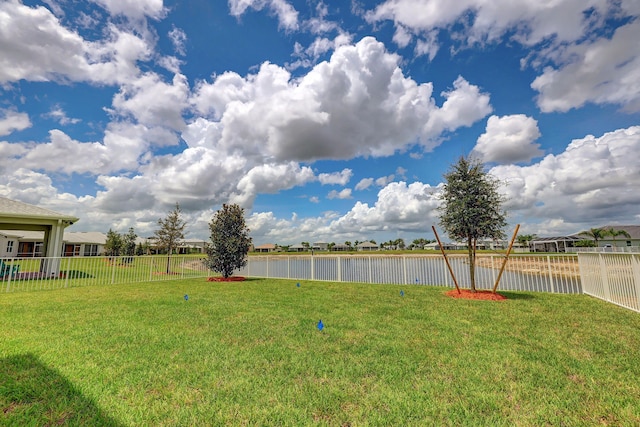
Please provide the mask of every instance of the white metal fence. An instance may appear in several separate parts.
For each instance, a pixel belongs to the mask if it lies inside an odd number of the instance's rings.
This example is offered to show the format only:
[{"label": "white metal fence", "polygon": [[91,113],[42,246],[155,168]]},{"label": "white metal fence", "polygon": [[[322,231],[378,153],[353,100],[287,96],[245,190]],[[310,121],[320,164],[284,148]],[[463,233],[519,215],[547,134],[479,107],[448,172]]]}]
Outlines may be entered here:
[{"label": "white metal fence", "polygon": [[[285,278],[299,280],[310,280],[388,284],[417,284],[443,286],[454,286],[443,257],[438,255],[328,255],[314,256],[300,255],[290,256],[279,255],[275,256],[255,256],[249,257],[247,266],[237,273],[246,276],[272,278]],[[576,255],[561,255],[525,256],[515,255],[510,257],[500,283],[499,290],[535,291],[574,294],[582,292]],[[476,286],[480,289],[492,289],[505,257],[497,255],[478,256],[476,272]],[[460,287],[468,287],[469,281],[468,259],[466,255],[452,255],[449,259]]]},{"label": "white metal fence", "polygon": [[578,255],[580,272],[584,293],[632,310],[640,312],[640,254],[620,253],[581,253]]},{"label": "white metal fence", "polygon": [[605,247],[604,246],[600,247],[591,247],[575,248],[571,248],[572,251],[578,253],[640,253],[640,246],[609,246]]},{"label": "white metal fence", "polygon": [[70,287],[171,280],[192,277],[208,277],[211,273],[204,263],[202,255],[196,256],[175,256],[160,255],[150,256],[86,257],[36,258],[0,258],[0,291],[7,292],[55,289]]}]

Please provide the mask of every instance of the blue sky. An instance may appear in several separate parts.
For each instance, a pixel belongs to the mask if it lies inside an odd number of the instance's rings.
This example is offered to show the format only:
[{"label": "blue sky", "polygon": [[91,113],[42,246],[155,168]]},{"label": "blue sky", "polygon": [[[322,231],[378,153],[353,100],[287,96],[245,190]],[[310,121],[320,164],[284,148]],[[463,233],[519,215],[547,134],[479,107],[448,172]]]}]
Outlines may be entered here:
[{"label": "blue sky", "polygon": [[255,243],[295,244],[304,241],[324,242],[432,238],[431,225],[436,225],[442,174],[462,155],[474,155],[501,181],[511,230],[520,222],[521,232],[548,235],[574,233],[599,224],[640,224],[640,44],[640,5],[637,1],[563,0],[548,4],[535,0],[501,2],[420,0],[330,2],[277,0],[166,1],[158,0],[25,1],[9,0],[0,4],[0,195],[80,217],[73,231],[135,230],[140,235],[151,235],[162,218],[179,202],[188,222],[188,237],[208,239],[208,222],[223,202],[243,205]]}]

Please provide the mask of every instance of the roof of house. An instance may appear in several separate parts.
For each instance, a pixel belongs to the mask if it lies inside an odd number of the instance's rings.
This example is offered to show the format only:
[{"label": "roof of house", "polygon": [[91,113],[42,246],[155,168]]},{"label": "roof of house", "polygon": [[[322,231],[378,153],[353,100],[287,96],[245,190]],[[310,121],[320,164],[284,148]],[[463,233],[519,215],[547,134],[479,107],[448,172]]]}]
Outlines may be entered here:
[{"label": "roof of house", "polygon": [[0,217],[14,217],[35,218],[61,220],[69,221],[73,223],[79,220],[79,218],[63,214],[47,209],[41,208],[37,206],[17,201],[2,197],[0,197]]},{"label": "roof of house", "polygon": [[99,244],[104,245],[106,242],[106,234],[99,232],[67,232],[65,231],[63,240],[68,243],[82,243]]},{"label": "roof of house", "polygon": [[268,243],[269,244],[258,245],[260,246],[255,246],[255,249],[275,249],[277,245]]},{"label": "roof of house", "polygon": [[363,242],[358,244],[357,247],[378,247],[378,245],[369,241],[365,242]]}]

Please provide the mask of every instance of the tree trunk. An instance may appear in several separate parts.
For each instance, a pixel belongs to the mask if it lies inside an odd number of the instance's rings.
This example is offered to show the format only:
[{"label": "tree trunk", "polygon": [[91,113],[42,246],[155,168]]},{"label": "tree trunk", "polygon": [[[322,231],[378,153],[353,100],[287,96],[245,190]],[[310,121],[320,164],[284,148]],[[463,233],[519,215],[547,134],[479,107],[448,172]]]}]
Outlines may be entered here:
[{"label": "tree trunk", "polygon": [[475,279],[475,258],[476,252],[475,243],[475,239],[468,238],[467,245],[468,243],[469,266],[470,280],[470,286],[471,292],[476,292]]}]

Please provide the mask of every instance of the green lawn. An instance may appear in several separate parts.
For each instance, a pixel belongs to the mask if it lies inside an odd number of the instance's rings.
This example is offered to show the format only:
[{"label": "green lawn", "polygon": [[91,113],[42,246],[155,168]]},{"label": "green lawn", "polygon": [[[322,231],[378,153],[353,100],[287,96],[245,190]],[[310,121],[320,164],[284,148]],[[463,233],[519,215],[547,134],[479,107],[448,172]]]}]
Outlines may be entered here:
[{"label": "green lawn", "polygon": [[[292,425],[453,425],[530,426],[549,425],[640,425],[640,315],[586,296],[504,292],[510,298],[505,302],[469,301],[446,298],[443,288],[430,287],[302,282],[266,279],[232,283],[213,283],[202,279],[89,287],[0,295],[0,425]],[[320,318],[326,327],[320,332],[316,326]]]}]

